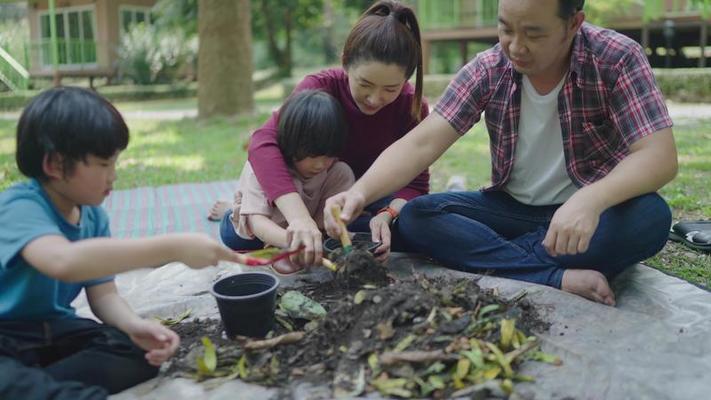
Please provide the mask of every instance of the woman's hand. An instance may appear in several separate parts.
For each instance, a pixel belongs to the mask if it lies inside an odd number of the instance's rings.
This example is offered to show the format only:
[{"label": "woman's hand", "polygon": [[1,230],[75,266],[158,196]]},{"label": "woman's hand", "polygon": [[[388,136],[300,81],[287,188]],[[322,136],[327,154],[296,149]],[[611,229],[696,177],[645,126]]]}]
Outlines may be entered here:
[{"label": "woman's hand", "polygon": [[381,212],[369,220],[369,224],[372,236],[372,242],[380,242],[380,246],[375,251],[376,260],[380,262],[385,262],[389,258],[391,243],[391,233],[390,226],[393,220],[392,216],[387,212]]},{"label": "woman's hand", "polygon": [[173,331],[154,320],[142,319],[137,319],[126,331],[132,341],[139,347],[146,351],[145,358],[152,366],[159,366],[173,355],[177,349],[180,342],[178,335]]},{"label": "woman's hand", "polygon": [[340,227],[337,221],[333,217],[331,210],[334,205],[338,205],[341,209],[341,218],[346,225],[362,212],[365,205],[365,197],[359,192],[352,188],[348,191],[339,193],[327,199],[324,208],[324,228],[329,236],[335,238],[339,238],[340,234]]}]

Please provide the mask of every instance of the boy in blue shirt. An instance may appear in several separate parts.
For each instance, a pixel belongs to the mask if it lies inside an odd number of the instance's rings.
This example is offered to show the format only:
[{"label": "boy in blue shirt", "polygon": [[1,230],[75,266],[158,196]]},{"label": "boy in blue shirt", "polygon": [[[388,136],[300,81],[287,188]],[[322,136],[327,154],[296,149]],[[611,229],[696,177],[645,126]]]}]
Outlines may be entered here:
[{"label": "boy in blue shirt", "polygon": [[[196,234],[172,234],[140,239],[110,239],[108,216],[99,205],[110,192],[116,178],[115,166],[118,155],[127,146],[129,138],[128,128],[117,110],[107,101],[92,91],[76,88],[63,87],[48,90],[37,96],[25,109],[18,124],[16,160],[20,171],[31,180],[0,192],[0,372],[0,399],[102,399],[155,376],[161,364],[173,355],[179,343],[178,335],[160,323],[137,316],[118,294],[113,278],[114,274],[138,268],[159,266],[172,261],[180,261],[196,269],[215,264],[220,260],[239,261],[234,253],[206,235]],[[104,324],[77,317],[71,303],[84,287],[92,311]]]}]

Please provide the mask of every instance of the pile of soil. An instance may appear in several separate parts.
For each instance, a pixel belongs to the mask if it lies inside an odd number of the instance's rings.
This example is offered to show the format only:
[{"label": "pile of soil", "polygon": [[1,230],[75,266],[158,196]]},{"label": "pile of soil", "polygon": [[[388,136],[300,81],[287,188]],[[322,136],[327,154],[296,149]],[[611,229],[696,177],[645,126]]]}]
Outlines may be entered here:
[{"label": "pile of soil", "polygon": [[396,280],[387,276],[385,268],[375,262],[368,252],[354,251],[336,261],[344,267],[331,282],[304,285],[297,290],[321,304],[327,311],[327,316],[311,322],[278,314],[278,323],[268,337],[276,337],[293,331],[306,332],[298,342],[260,350],[245,350],[246,339],[235,340],[224,337],[220,321],[207,319],[181,323],[173,327],[182,337],[182,345],[167,374],[203,378],[211,377],[197,373],[196,359],[205,354],[201,338],[208,337],[217,348],[217,367],[212,376],[229,376],[269,386],[285,386],[297,379],[320,385],[331,385],[335,396],[356,396],[365,392],[379,391],[384,396],[442,398],[452,396],[480,394],[506,397],[512,392],[514,381],[528,379],[515,373],[516,365],[536,346],[530,333],[546,331],[549,326],[540,319],[536,310],[525,298],[506,301],[479,287],[473,279],[431,278],[415,275],[405,280]]}]

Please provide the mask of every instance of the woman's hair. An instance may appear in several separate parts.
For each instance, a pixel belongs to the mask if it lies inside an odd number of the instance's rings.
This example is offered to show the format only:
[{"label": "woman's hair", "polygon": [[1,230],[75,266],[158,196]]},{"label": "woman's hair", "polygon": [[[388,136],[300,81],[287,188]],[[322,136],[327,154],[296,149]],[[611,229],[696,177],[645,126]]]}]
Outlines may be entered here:
[{"label": "woman's hair", "polygon": [[405,71],[406,79],[410,79],[416,69],[415,95],[411,109],[411,114],[414,120],[419,121],[421,117],[422,93],[422,57],[420,31],[416,16],[411,8],[396,1],[390,0],[381,0],[372,5],[369,9],[365,11],[347,37],[343,50],[342,65],[346,69],[364,62],[375,61],[385,64],[395,64],[402,67]]},{"label": "woman's hair", "polygon": [[293,166],[293,162],[302,160],[307,157],[318,156],[337,156],[343,149],[347,134],[347,125],[342,107],[337,100],[327,93],[316,90],[305,90],[291,95],[281,108],[279,118],[277,141],[286,162],[289,166]]},{"label": "woman's hair", "polygon": [[43,180],[47,178],[43,168],[43,163],[45,156],[54,154],[61,155],[64,161],[64,173],[71,173],[77,161],[85,161],[88,155],[104,158],[110,158],[118,151],[125,149],[129,141],[129,130],[120,114],[111,103],[93,91],[75,87],[57,87],[45,91],[33,98],[24,110],[18,123],[16,134],[16,162],[20,171],[26,176]]}]

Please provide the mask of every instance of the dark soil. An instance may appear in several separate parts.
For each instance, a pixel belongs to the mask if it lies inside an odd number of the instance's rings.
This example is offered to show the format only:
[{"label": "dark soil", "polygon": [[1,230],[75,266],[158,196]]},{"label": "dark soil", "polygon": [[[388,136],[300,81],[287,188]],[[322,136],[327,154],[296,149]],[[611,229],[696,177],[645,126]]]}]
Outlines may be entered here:
[{"label": "dark soil", "polygon": [[339,267],[336,277],[336,281],[341,287],[348,288],[358,288],[363,285],[369,284],[377,286],[385,286],[389,281],[387,274],[387,269],[377,262],[371,253],[364,249],[360,248],[356,245],[353,250],[345,254],[342,249],[338,249],[331,254],[331,258]]},{"label": "dark soil", "polygon": [[[473,279],[430,279],[420,276],[400,281],[389,278],[384,267],[377,264],[368,252],[355,250],[342,258],[336,257],[336,262],[347,267],[331,282],[311,284],[298,288],[303,294],[320,303],[329,314],[319,321],[294,320],[284,315],[280,316],[271,337],[294,331],[306,331],[306,335],[298,343],[278,346],[268,350],[244,351],[240,342],[228,339],[222,334],[221,322],[216,320],[198,320],[178,324],[172,328],[182,337],[182,344],[168,374],[196,376],[196,360],[203,352],[201,337],[208,336],[217,347],[218,363],[217,371],[223,375],[236,371],[235,366],[244,354],[248,362],[248,375],[240,378],[263,385],[283,387],[297,379],[331,386],[334,391],[356,395],[364,389],[367,393],[379,389],[383,395],[404,395],[409,391],[413,396],[444,397],[456,391],[449,383],[446,388],[432,388],[425,382],[432,373],[433,364],[440,363],[439,376],[452,380],[447,375],[457,363],[457,353],[471,349],[472,343],[500,343],[499,320],[514,319],[517,329],[526,335],[547,330],[549,325],[541,321],[535,309],[524,298],[514,302],[507,302],[480,288]],[[415,362],[386,365],[373,364],[373,356],[394,351],[440,351],[448,356],[440,361]],[[383,391],[373,380],[408,378],[407,392]],[[480,345],[486,355],[488,347]],[[482,316],[484,309],[493,310]],[[502,352],[512,350],[501,347]]]}]

